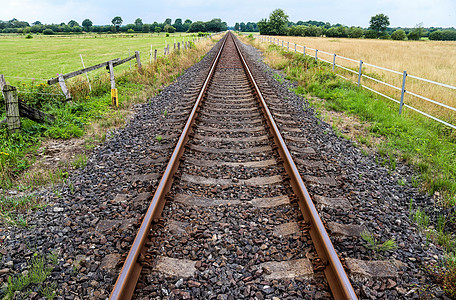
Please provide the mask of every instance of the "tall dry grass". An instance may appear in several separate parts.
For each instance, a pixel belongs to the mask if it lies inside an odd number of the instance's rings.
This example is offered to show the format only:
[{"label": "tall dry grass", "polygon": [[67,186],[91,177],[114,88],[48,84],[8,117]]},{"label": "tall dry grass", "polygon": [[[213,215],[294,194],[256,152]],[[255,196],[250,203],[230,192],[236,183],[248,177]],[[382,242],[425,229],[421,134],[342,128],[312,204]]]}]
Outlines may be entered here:
[{"label": "tall dry grass", "polygon": [[[400,72],[407,71],[408,74],[450,85],[456,86],[456,65],[454,61],[456,54],[456,42],[452,41],[402,41],[359,39],[331,38],[303,37],[291,37],[285,36],[278,39],[290,42],[290,50],[294,52],[294,43],[315,49],[354,59]],[[433,84],[407,77],[406,84],[406,90],[456,108],[456,90],[438,86]],[[431,103],[408,94],[405,97],[405,103],[431,114],[445,119],[445,120],[456,124],[456,112]],[[363,73],[398,87],[402,86],[402,75],[389,72],[376,68],[364,65]],[[362,82],[365,85],[399,100],[401,92],[363,77]],[[359,69],[359,64],[342,59],[336,57],[336,63],[355,70]],[[333,57],[319,52],[317,56],[331,62]],[[349,75],[352,79],[357,80],[357,75]],[[298,46],[298,50],[302,52],[302,47]],[[315,55],[315,51],[307,53]]]}]

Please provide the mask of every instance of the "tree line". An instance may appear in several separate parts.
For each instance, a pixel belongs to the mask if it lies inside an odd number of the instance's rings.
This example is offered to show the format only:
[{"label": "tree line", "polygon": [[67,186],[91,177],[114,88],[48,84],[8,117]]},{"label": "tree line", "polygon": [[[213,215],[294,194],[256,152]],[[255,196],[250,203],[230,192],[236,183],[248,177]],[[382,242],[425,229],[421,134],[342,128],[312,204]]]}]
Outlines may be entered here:
[{"label": "tree line", "polygon": [[67,23],[53,24],[43,24],[39,21],[36,21],[31,24],[27,22],[14,19],[7,21],[0,21],[0,33],[16,33],[20,34],[35,33],[49,34],[62,33],[80,33],[84,32],[107,33],[113,33],[124,32],[128,33],[141,32],[147,33],[152,32],[158,33],[163,32],[171,33],[178,32],[218,32],[227,30],[227,24],[220,19],[216,18],[206,22],[198,21],[193,23],[189,18],[184,21],[180,18],[175,19],[173,24],[172,19],[168,18],[162,23],[155,22],[150,24],[144,23],[141,18],[137,18],[133,24],[122,25],[124,20],[119,16],[115,16],[112,20],[110,25],[94,25],[90,19],[84,19],[80,25],[76,20],[71,20]]},{"label": "tree line", "polygon": [[383,14],[378,14],[371,17],[368,28],[357,27],[353,26],[349,27],[341,24],[330,24],[329,22],[315,21],[311,20],[307,21],[290,22],[285,12],[281,9],[276,9],[270,15],[268,19],[263,19],[258,22],[238,23],[232,29],[243,32],[260,32],[260,34],[269,35],[309,36],[316,37],[327,36],[325,37],[357,38],[405,40],[418,40],[422,38],[428,38],[431,40],[456,40],[456,28],[448,28],[434,27],[424,28],[422,23],[418,24],[413,28],[390,27],[389,17]]}]

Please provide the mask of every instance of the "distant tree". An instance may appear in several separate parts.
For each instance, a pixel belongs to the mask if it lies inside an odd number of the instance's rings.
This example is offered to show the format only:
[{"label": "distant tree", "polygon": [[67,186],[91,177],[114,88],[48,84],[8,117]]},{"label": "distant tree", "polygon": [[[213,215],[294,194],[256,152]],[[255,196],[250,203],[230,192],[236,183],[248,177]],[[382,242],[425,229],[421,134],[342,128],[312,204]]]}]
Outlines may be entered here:
[{"label": "distant tree", "polygon": [[429,36],[429,40],[442,40],[442,32],[441,30],[437,30],[432,32],[431,32]]},{"label": "distant tree", "polygon": [[356,27],[351,27],[348,34],[350,38],[361,38],[364,34],[364,30],[362,28]]},{"label": "distant tree", "polygon": [[287,35],[288,27],[288,15],[281,9],[275,9],[270,15],[269,20],[264,19],[258,22],[258,27],[260,31],[260,34],[281,35]]},{"label": "distant tree", "polygon": [[68,22],[68,26],[72,27],[79,26],[79,25],[75,20],[71,20]]},{"label": "distant tree", "polygon": [[118,31],[120,27],[123,22],[122,18],[119,16],[117,16],[113,18],[111,22],[115,27],[116,31]]},{"label": "distant tree", "polygon": [[158,35],[161,31],[162,30],[160,26],[156,26],[154,30]]},{"label": "distant tree", "polygon": [[221,19],[212,19],[212,20],[205,23],[205,30],[198,30],[201,31],[218,32],[223,31],[224,26],[223,25]]},{"label": "distant tree", "polygon": [[39,21],[36,21],[31,24],[33,25],[41,25],[43,24]]},{"label": "distant tree", "polygon": [[246,28],[246,26],[244,22],[241,22],[240,25],[240,30],[241,32],[245,32]]},{"label": "distant tree", "polygon": [[405,40],[407,36],[406,35],[404,30],[400,29],[399,30],[395,30],[391,35],[391,38],[394,40]]},{"label": "distant tree", "polygon": [[137,18],[134,23],[135,25],[135,29],[136,31],[140,31],[142,30],[143,22],[141,18]]},{"label": "distant tree", "polygon": [[204,22],[200,21],[196,21],[198,22],[193,22],[190,26],[188,32],[204,32],[206,31],[206,27]]},{"label": "distant tree", "polygon": [[83,19],[82,26],[86,32],[89,32],[91,27],[93,26],[93,22],[89,19],[85,19],[84,21]]},{"label": "distant tree", "polygon": [[369,29],[370,29],[378,33],[379,36],[382,32],[386,31],[387,27],[390,25],[389,18],[389,17],[383,14],[378,14],[372,17],[371,17]]},{"label": "distant tree", "polygon": [[177,18],[172,26],[176,29],[177,32],[181,32],[185,31],[183,29],[182,19],[181,18]]},{"label": "distant tree", "polygon": [[142,27],[142,32],[145,33],[149,33],[151,29],[151,26],[148,24],[143,24]]},{"label": "distant tree", "polygon": [[171,25],[172,24],[172,20],[169,18],[167,18],[164,23],[166,26],[166,24]]},{"label": "distant tree", "polygon": [[240,29],[240,25],[237,21],[234,27],[235,31],[239,31]]},{"label": "distant tree", "polygon": [[168,24],[167,23],[164,27],[164,31],[168,33],[174,33],[176,31],[175,27],[172,26]]},{"label": "distant tree", "polygon": [[54,31],[53,30],[48,28],[48,29],[43,30],[43,32],[42,33],[46,35],[53,35],[54,33]]},{"label": "distant tree", "polygon": [[192,23],[193,22],[189,19],[186,19],[183,25],[182,31],[185,32],[187,32],[189,30],[190,26]]},{"label": "distant tree", "polygon": [[250,22],[249,21],[246,25],[246,31],[249,32],[253,32],[254,30],[253,24]]}]

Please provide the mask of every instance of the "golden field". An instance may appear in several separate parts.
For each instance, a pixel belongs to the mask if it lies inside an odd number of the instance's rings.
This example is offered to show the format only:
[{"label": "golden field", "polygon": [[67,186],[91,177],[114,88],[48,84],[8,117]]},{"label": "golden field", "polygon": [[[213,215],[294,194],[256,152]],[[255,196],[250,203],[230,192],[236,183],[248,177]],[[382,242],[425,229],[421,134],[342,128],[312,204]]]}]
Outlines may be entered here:
[{"label": "golden field", "polygon": [[[314,49],[335,54],[385,68],[400,72],[406,70],[408,74],[450,85],[456,86],[456,64],[453,60],[456,56],[456,41],[403,41],[381,40],[336,38],[298,37],[281,36],[276,38],[290,42],[290,51],[294,51],[294,43]],[[456,108],[456,90],[439,86],[407,77],[406,84],[406,90]],[[450,122],[456,125],[456,112],[428,102],[406,93],[405,103]],[[398,87],[402,87],[402,75],[384,71],[380,69],[363,65],[363,74],[371,76]],[[365,78],[362,78],[362,84],[388,95],[396,99],[400,100],[400,92],[384,85]],[[337,57],[336,63],[357,71],[359,67],[359,62],[355,63]],[[319,52],[318,57],[332,62],[333,57]],[[308,54],[315,55],[315,51],[307,51]],[[351,77],[357,81],[357,74]],[[302,47],[297,46],[298,51],[302,51]],[[344,70],[339,68],[338,74]]]}]

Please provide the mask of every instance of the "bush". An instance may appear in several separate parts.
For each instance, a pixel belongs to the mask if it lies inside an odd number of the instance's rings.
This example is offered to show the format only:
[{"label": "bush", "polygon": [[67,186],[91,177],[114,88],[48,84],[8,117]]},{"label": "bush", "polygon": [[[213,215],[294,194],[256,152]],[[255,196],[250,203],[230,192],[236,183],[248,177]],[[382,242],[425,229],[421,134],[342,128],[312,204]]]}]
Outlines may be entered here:
[{"label": "bush", "polygon": [[42,33],[46,35],[53,35],[54,33],[55,32],[51,29],[44,29]]},{"label": "bush", "polygon": [[28,39],[32,39],[34,37],[30,34],[29,34],[24,38]]},{"label": "bush", "polygon": [[376,39],[378,36],[378,32],[377,32],[373,30],[367,30],[365,33],[365,37],[369,39]]},{"label": "bush", "polygon": [[442,40],[448,41],[452,41],[456,40],[456,30],[443,30],[442,33]]},{"label": "bush", "polygon": [[352,27],[349,29],[348,36],[351,38],[359,38],[363,37],[364,33],[364,30],[362,28],[356,27]]},{"label": "bush", "polygon": [[408,39],[411,40],[418,40],[420,39],[420,35],[419,31],[415,30],[411,31],[408,35]]},{"label": "bush", "polygon": [[438,30],[433,32],[429,34],[429,40],[442,40],[443,38],[442,31]]},{"label": "bush", "polygon": [[391,34],[391,38],[394,40],[405,40],[407,36],[406,35],[404,31],[400,29],[395,31]]},{"label": "bush", "polygon": [[166,33],[165,37],[169,37],[170,36],[169,33]]},{"label": "bush", "polygon": [[136,32],[132,29],[129,29],[128,28],[127,33],[133,33]]}]

